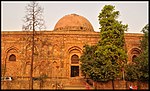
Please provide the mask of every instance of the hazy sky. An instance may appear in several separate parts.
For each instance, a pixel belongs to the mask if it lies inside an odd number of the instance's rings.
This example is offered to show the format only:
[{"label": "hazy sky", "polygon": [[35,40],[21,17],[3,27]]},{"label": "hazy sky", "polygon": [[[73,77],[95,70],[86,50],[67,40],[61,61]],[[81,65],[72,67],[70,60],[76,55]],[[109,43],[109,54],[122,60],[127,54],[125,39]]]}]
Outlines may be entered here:
[{"label": "hazy sky", "polygon": [[[122,21],[122,24],[128,24],[128,33],[141,33],[142,28],[147,24],[148,24],[148,10],[148,1],[69,1],[41,1],[39,2],[38,2],[40,6],[44,8],[44,12],[43,14],[45,22],[46,28],[46,30],[50,30],[50,31],[54,29],[55,25],[58,21],[61,18],[66,15],[70,14],[75,13],[84,17],[89,20],[93,27],[95,31],[99,31],[99,27],[100,27],[98,19],[98,16],[105,4],[106,5],[111,5],[115,6],[115,10],[120,12],[120,15],[118,19],[120,21]],[[27,1],[2,1],[1,4],[1,15],[2,13],[1,20],[1,25],[2,31],[21,31],[23,23],[23,18],[26,14],[25,11],[26,11],[25,7],[31,2]]]}]

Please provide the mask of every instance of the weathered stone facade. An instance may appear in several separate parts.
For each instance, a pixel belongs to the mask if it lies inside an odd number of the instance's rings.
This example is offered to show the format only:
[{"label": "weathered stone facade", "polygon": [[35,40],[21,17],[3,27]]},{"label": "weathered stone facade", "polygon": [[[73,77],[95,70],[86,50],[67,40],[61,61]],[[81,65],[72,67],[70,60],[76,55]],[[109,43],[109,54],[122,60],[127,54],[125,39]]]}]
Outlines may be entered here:
[{"label": "weathered stone facade", "polygon": [[[92,26],[88,20],[83,17],[80,16],[75,14],[71,14],[71,15],[64,16],[63,18],[59,20],[55,27],[53,31],[45,31],[39,32],[39,31],[35,33],[35,43],[33,67],[33,77],[37,78],[41,76],[46,75],[47,78],[51,79],[51,81],[49,81],[50,86],[49,87],[53,84],[53,80],[57,79],[58,83],[60,80],[64,85],[68,85],[71,84],[78,79],[82,78],[82,74],[80,68],[80,62],[75,62],[74,64],[73,60],[77,61],[80,57],[82,55],[83,47],[86,44],[90,45],[94,45],[100,40],[99,33],[94,31]],[[2,76],[10,76],[14,78],[14,80],[23,79],[21,80],[27,79],[30,77],[30,73],[32,50],[32,32],[30,31],[16,31],[18,32],[12,31],[14,32],[2,32],[1,47],[2,51],[1,52],[1,68]],[[141,36],[142,38],[143,34],[131,33],[125,33],[125,47],[127,51],[128,57],[128,62],[131,62],[133,58],[139,55],[141,51],[139,47]],[[73,72],[76,71],[78,72]]]}]

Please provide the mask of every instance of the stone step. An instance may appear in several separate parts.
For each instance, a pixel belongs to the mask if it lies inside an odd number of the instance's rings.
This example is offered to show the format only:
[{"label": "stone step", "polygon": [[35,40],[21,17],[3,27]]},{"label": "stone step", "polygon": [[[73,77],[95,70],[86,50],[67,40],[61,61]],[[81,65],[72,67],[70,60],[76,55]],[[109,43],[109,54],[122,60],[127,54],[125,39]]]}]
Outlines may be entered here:
[{"label": "stone step", "polygon": [[80,89],[78,90],[83,89],[95,89],[93,87],[88,84],[88,83],[83,80],[82,81],[80,80],[81,81],[72,82],[72,84],[64,86],[63,89]]},{"label": "stone step", "polygon": [[83,86],[64,86],[63,89],[77,89],[75,90],[80,89],[78,90],[83,89],[92,89],[94,88]]},{"label": "stone step", "polygon": [[77,78],[72,78],[67,80],[66,79],[65,83],[64,83],[62,88],[65,89],[80,89],[78,90],[83,89],[85,89],[83,90],[88,89],[93,89],[93,87],[87,83],[85,79]]}]

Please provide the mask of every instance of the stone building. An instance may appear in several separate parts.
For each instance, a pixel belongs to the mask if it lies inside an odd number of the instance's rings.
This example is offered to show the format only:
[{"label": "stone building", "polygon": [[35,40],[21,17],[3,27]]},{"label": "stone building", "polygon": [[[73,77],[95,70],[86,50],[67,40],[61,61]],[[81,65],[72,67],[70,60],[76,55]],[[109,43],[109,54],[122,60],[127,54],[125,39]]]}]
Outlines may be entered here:
[{"label": "stone building", "polygon": [[[33,77],[35,78],[35,82],[39,77],[45,76],[50,79],[49,80],[49,87],[56,81],[61,82],[65,85],[67,85],[71,84],[79,79],[83,77],[82,73],[80,69],[80,64],[79,59],[82,54],[84,44],[85,45],[86,44],[90,45],[94,45],[98,42],[100,38],[99,36],[99,32],[95,32],[91,24],[85,17],[75,14],[70,14],[61,18],[56,24],[54,28],[54,30],[50,31],[47,30],[42,32],[38,31],[35,34],[35,42],[33,68]],[[2,33],[1,42],[1,70],[2,76],[13,77],[14,81],[18,79],[26,80],[29,79],[31,73],[30,72],[31,63],[32,55],[32,31],[17,31],[9,32],[4,31],[0,33]],[[127,51],[128,58],[128,62],[132,62],[133,59],[141,53],[141,51],[139,47],[141,36],[142,38],[143,34],[133,33],[125,33],[125,47]],[[17,85],[18,87],[19,89],[19,85]],[[24,86],[24,88],[28,88],[26,87]],[[2,87],[5,88],[7,87]]]}]

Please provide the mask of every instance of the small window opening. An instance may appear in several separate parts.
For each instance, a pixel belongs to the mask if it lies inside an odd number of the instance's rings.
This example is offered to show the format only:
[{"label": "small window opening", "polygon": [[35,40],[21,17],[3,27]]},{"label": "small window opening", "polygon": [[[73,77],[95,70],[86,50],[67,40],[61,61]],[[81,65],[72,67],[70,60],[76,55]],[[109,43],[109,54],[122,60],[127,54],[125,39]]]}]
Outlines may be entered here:
[{"label": "small window opening", "polygon": [[16,61],[16,56],[13,54],[12,53],[9,57],[9,61]]}]

